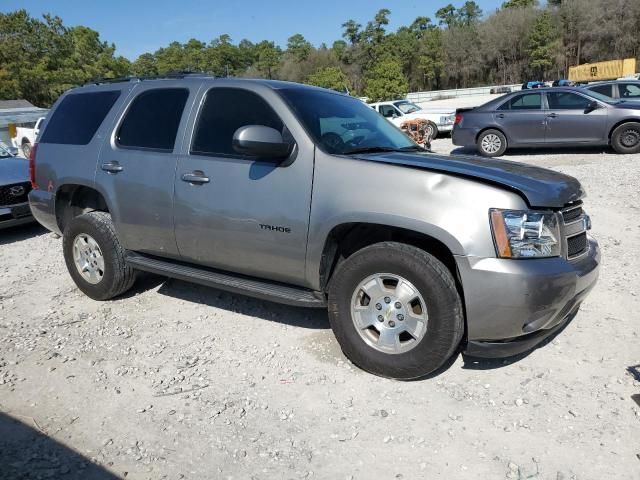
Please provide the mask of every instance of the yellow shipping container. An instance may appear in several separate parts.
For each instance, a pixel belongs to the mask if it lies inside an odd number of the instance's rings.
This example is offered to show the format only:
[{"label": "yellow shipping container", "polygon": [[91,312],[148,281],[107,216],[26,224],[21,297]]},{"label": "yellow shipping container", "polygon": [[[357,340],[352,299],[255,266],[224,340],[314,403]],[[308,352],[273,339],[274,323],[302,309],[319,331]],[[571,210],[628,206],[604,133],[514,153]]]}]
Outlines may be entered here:
[{"label": "yellow shipping container", "polygon": [[622,60],[614,60],[588,64],[583,64],[569,68],[569,80],[576,82],[586,82],[604,80],[610,80],[636,74],[636,58],[629,58]]}]

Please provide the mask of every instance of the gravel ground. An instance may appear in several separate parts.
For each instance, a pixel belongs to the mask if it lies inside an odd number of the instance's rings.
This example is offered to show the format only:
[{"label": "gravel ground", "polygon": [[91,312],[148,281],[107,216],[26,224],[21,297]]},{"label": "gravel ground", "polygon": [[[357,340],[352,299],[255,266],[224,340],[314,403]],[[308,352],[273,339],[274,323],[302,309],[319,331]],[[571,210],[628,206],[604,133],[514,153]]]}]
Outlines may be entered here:
[{"label": "gravel ground", "polygon": [[[269,479],[405,479],[428,478],[463,479],[640,479],[640,357],[638,320],[640,308],[640,261],[636,253],[640,238],[640,155],[624,157],[601,151],[581,151],[518,153],[506,157],[549,167],[579,177],[590,194],[585,202],[604,255],[600,281],[573,322],[552,342],[515,361],[477,361],[459,356],[436,375],[422,381],[400,382],[373,377],[352,366],[341,354],[323,311],[299,309],[262,302],[180,282],[145,276],[129,295],[111,302],[94,302],[77,291],[64,266],[60,241],[36,226],[0,232],[0,478]],[[436,152],[451,152],[452,144],[447,138],[434,141]]]}]

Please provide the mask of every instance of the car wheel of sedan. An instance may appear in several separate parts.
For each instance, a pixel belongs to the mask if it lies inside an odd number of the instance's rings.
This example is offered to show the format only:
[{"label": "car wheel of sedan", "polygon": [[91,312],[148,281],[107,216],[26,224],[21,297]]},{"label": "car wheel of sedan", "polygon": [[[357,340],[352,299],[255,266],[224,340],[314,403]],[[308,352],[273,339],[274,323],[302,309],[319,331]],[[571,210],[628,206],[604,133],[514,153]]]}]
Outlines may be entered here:
[{"label": "car wheel of sedan", "polygon": [[31,153],[32,147],[30,143],[31,142],[26,142],[22,143],[21,148],[23,154],[27,159],[29,158]]},{"label": "car wheel of sedan", "polygon": [[619,126],[613,131],[611,138],[611,144],[615,151],[622,154],[631,154],[640,152],[640,123],[630,122],[631,123],[626,123]]},{"label": "car wheel of sedan", "polygon": [[107,300],[122,294],[132,286],[135,280],[135,271],[125,262],[125,250],[120,243],[116,235],[111,216],[105,212],[94,211],[75,217],[64,230],[63,239],[63,252],[68,271],[76,284],[81,291],[94,300]]},{"label": "car wheel of sedan", "polygon": [[503,133],[498,130],[490,129],[481,133],[477,141],[477,147],[480,153],[484,156],[491,157],[495,157],[503,155],[507,148],[507,140]]},{"label": "car wheel of sedan", "polygon": [[409,245],[393,242],[382,242],[367,247],[353,254],[340,264],[330,283],[328,308],[330,323],[343,352],[354,364],[371,373],[389,378],[409,379],[422,377],[439,368],[453,355],[461,340],[464,330],[461,300],[451,273],[442,262],[423,250]]}]

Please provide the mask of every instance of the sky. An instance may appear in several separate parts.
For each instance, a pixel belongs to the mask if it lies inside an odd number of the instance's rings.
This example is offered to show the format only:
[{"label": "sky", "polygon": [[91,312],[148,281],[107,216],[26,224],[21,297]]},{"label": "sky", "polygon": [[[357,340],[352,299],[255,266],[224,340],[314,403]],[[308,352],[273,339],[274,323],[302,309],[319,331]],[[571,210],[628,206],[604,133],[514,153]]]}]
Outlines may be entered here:
[{"label": "sky", "polygon": [[[271,0],[212,0],[208,1],[186,0],[111,0],[107,1],[75,0],[1,0],[0,11],[4,13],[23,8],[39,19],[44,12],[60,16],[66,26],[84,25],[98,31],[102,40],[116,44],[118,54],[133,60],[141,53],[154,51],[174,41],[185,42],[192,37],[207,43],[222,34],[229,34],[235,44],[244,38],[254,42],[265,40],[272,40],[282,47],[286,46],[287,38],[296,33],[302,33],[307,40],[317,46],[324,42],[329,46],[342,35],[341,25],[348,19],[353,19],[364,25],[382,8],[388,8],[391,12],[389,30],[395,30],[400,26],[409,24],[418,16],[428,16],[435,22],[435,10],[451,2],[458,8],[465,0]],[[476,0],[485,14],[492,12],[502,4],[504,0]]]}]

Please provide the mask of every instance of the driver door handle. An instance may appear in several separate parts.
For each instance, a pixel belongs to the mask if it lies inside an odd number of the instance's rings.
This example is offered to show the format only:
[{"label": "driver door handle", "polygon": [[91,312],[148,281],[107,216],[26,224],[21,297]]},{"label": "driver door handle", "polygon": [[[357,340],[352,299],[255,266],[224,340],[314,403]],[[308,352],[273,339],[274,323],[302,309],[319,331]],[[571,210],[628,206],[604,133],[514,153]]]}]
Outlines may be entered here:
[{"label": "driver door handle", "polygon": [[111,173],[117,173],[122,171],[125,169],[116,161],[110,161],[112,162],[103,163],[100,168],[104,171]]},{"label": "driver door handle", "polygon": [[547,117],[552,118],[556,118],[559,116],[555,113],[550,113],[552,114],[548,114]]},{"label": "driver door handle", "polygon": [[500,119],[502,119],[506,116],[503,114],[497,114],[496,117]]},{"label": "driver door handle", "polygon": [[181,177],[182,181],[192,184],[202,184],[209,183],[210,179],[200,170],[198,170],[188,173],[184,173]]}]

